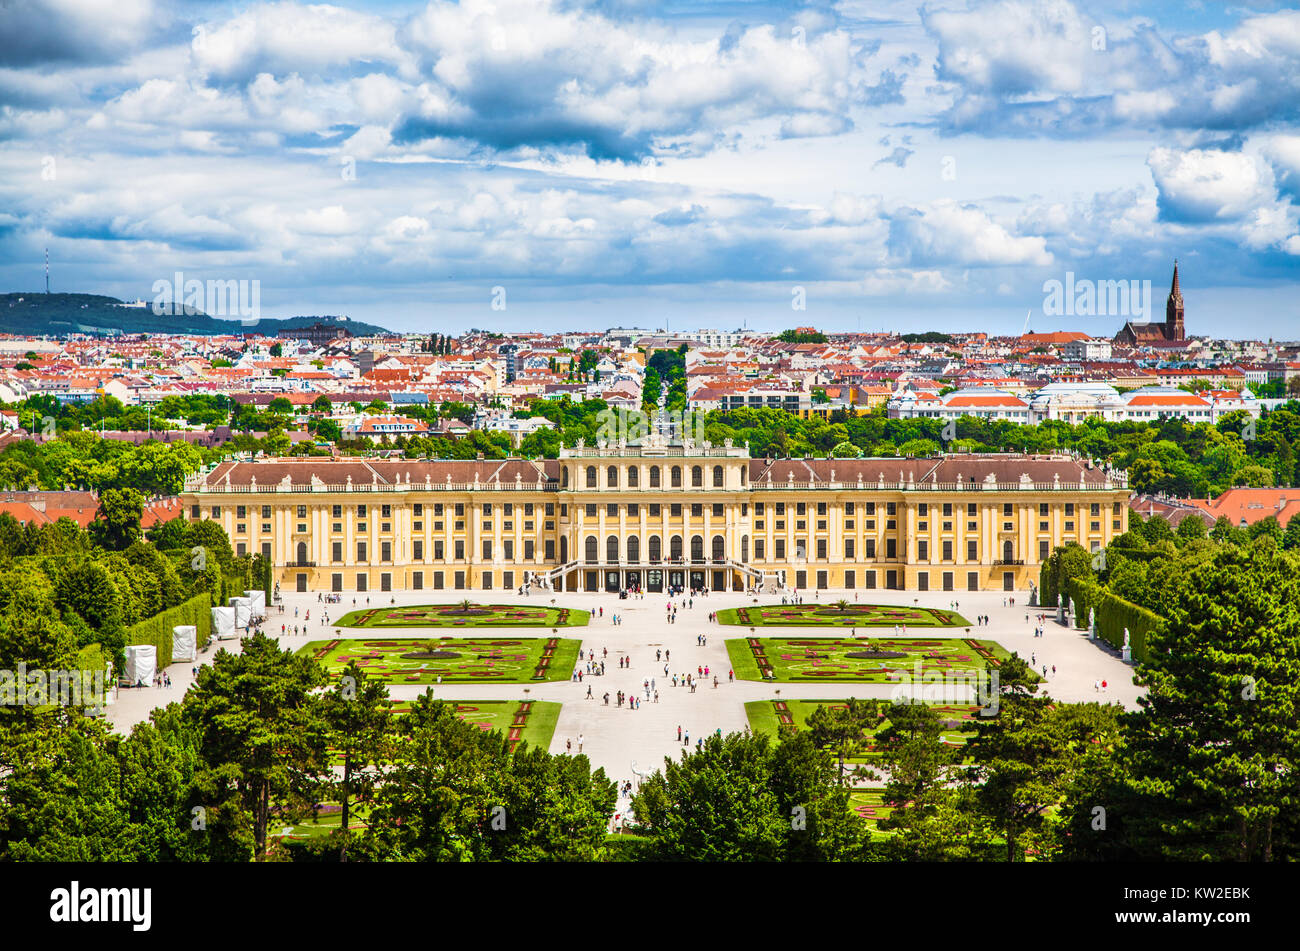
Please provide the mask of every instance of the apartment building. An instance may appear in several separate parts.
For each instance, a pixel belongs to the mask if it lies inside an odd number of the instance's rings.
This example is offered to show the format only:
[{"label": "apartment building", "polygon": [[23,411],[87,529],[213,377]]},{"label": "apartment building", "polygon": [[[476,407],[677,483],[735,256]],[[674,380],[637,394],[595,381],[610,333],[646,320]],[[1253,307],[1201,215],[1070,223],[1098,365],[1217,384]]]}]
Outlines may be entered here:
[{"label": "apartment building", "polygon": [[238,554],[260,552],[274,562],[276,579],[289,590],[373,591],[439,589],[486,591],[537,582],[565,591],[663,590],[674,587],[738,590],[760,582],[802,588],[925,590],[1010,590],[1026,588],[1054,547],[1070,540],[1096,550],[1127,529],[1127,477],[1067,456],[953,455],[930,458],[836,459],[752,459],[743,447],[670,444],[657,438],[642,446],[606,445],[567,448],[557,460],[272,459],[224,462],[190,480],[182,497],[188,518],[220,520]]}]

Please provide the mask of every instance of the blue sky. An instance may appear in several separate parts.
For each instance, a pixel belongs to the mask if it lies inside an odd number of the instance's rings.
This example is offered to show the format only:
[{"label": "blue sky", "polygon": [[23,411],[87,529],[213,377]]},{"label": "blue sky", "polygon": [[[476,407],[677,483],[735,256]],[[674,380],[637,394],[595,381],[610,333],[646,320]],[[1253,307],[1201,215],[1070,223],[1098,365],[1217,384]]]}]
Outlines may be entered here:
[{"label": "blue sky", "polygon": [[574,329],[631,326],[1017,331],[1024,326],[1113,334],[1119,318],[1046,316],[1043,286],[1050,279],[1151,280],[1160,310],[1174,257],[1180,260],[1189,332],[1223,336],[1300,337],[1300,11],[1271,0],[1224,3],[1040,0],[651,3],[638,0],[468,0],[464,2],[218,3],[145,0],[4,0],[0,5],[0,289],[38,290],[45,247],[50,247],[54,288],[152,300],[156,280],[259,280],[264,317],[334,312],[414,331]]}]

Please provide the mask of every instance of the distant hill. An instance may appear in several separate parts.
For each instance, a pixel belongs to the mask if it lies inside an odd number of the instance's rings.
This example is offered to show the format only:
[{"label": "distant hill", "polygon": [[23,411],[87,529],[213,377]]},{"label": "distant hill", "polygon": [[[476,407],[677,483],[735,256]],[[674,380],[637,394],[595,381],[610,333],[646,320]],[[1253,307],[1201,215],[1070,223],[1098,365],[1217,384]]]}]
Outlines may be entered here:
[{"label": "distant hill", "polygon": [[184,313],[156,315],[147,301],[143,306],[131,305],[112,297],[88,294],[31,292],[0,294],[0,332],[38,336],[76,333],[99,334],[111,333],[134,334],[144,333],[214,335],[260,334],[273,336],[281,330],[311,326],[317,323],[335,324],[358,336],[392,333],[377,325],[331,316],[299,316],[281,319],[264,317],[255,323],[215,318],[193,308],[183,308]]}]

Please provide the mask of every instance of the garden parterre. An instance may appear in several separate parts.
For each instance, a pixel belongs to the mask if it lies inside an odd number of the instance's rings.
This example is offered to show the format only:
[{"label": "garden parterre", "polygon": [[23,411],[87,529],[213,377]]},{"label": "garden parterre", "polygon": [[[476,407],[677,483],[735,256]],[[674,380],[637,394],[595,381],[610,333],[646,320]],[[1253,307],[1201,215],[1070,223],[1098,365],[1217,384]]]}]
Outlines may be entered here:
[{"label": "garden parterre", "polygon": [[523,683],[568,680],[576,664],[581,640],[554,637],[536,638],[460,638],[445,636],[433,638],[334,639],[307,643],[299,652],[313,657],[324,665],[331,676],[335,676],[353,660],[365,674],[380,677],[390,685],[413,685],[443,683]]},{"label": "garden parterre", "polygon": [[[979,671],[1000,666],[1011,655],[995,641],[969,638],[874,638],[858,640],[804,637],[764,638],[751,637],[726,641],[727,651],[736,675],[742,679],[787,682],[901,683],[907,678],[915,679],[918,663],[922,674],[929,672]],[[886,657],[852,656],[872,653],[895,655]]]}]

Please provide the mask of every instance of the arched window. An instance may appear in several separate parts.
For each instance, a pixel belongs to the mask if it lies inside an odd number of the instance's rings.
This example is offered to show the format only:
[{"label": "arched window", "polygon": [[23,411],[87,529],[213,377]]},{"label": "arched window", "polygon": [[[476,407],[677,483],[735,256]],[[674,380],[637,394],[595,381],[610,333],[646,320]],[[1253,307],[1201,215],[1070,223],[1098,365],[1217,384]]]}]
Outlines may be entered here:
[{"label": "arched window", "polygon": [[308,551],[307,545],[304,541],[297,544],[297,564],[301,566],[306,564],[308,557],[307,553]]},{"label": "arched window", "polygon": [[640,552],[639,539],[636,535],[628,537],[626,544],[627,561],[634,564],[640,562]]},{"label": "arched window", "polygon": [[670,558],[675,561],[679,561],[683,555],[683,544],[681,536],[671,536],[670,543]]},{"label": "arched window", "polygon": [[692,478],[692,487],[703,487],[703,470],[699,465],[692,467],[691,480]]},{"label": "arched window", "polygon": [[568,561],[568,543],[567,536],[561,536],[560,541],[560,563],[565,565]]},{"label": "arched window", "polygon": [[567,488],[569,484],[569,467],[562,467],[561,484],[561,488]]},{"label": "arched window", "polygon": [[749,540],[747,535],[743,535],[741,539],[741,559],[742,563],[749,563]]},{"label": "arched window", "polygon": [[725,538],[721,535],[715,535],[712,542],[712,557],[714,562],[721,562],[725,560]]},{"label": "arched window", "polygon": [[1014,546],[1012,540],[1006,540],[1003,545],[1003,560],[1006,562],[1011,562],[1014,558]]},{"label": "arched window", "polygon": [[656,563],[660,561],[661,557],[661,540],[659,536],[650,536],[648,540],[648,555],[650,563]]},{"label": "arched window", "polygon": [[660,470],[659,466],[651,466],[649,472],[650,481],[649,484],[651,488],[659,488],[661,485]]},{"label": "arched window", "polygon": [[586,562],[589,564],[594,564],[598,562],[598,540],[595,535],[587,537],[585,545],[586,551]]},{"label": "arched window", "polygon": [[671,487],[682,487],[682,471],[680,466],[673,466],[671,470]]},{"label": "arched window", "polygon": [[723,487],[724,483],[724,478],[723,467],[719,465],[713,467],[713,487]]},{"label": "arched window", "polygon": [[597,471],[595,466],[588,466],[586,473],[586,486],[589,488],[597,488]]},{"label": "arched window", "polygon": [[691,558],[692,562],[704,562],[704,541],[703,537],[699,535],[694,535],[691,540]]},{"label": "arched window", "polygon": [[616,466],[610,465],[607,470],[607,487],[612,488],[617,488],[619,483],[618,474],[618,470]]},{"label": "arched window", "polygon": [[619,541],[617,535],[611,535],[607,537],[606,552],[606,559],[608,563],[617,563],[619,559]]},{"label": "arched window", "polygon": [[632,466],[627,469],[628,485],[631,487],[639,487],[639,466]]}]

